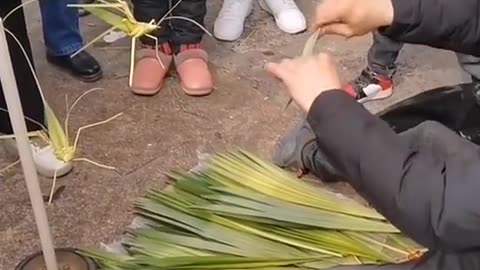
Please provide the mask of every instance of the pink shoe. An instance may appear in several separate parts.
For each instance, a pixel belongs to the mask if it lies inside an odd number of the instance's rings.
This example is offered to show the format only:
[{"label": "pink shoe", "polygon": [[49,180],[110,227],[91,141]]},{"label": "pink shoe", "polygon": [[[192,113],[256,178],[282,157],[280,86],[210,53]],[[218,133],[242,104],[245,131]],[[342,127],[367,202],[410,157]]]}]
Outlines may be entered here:
[{"label": "pink shoe", "polygon": [[172,60],[172,53],[170,45],[164,42],[158,50],[158,55],[161,61],[160,63],[158,59],[156,49],[152,47],[144,48],[139,51],[141,58],[136,62],[131,89],[133,93],[139,95],[151,96],[157,94],[161,89],[164,83],[164,80],[169,70]]},{"label": "pink shoe", "polygon": [[211,74],[208,67],[208,54],[201,48],[199,44],[192,44],[190,45],[181,45],[180,52],[174,58],[177,72],[181,82],[181,87],[186,94],[192,96],[204,96],[210,94],[213,89],[213,82]]}]

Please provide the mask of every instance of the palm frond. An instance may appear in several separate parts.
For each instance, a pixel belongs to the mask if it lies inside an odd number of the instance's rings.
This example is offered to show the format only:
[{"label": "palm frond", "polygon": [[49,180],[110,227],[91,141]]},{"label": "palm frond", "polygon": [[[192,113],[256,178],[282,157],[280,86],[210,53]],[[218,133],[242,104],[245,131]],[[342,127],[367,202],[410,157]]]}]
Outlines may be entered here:
[{"label": "palm frond", "polygon": [[398,263],[410,260],[413,254],[424,252],[420,246],[401,234],[377,212],[355,201],[301,181],[271,164],[243,151],[237,151],[213,157],[202,170],[189,173],[173,173],[169,175],[175,184],[164,190],[153,190],[135,203],[136,213],[149,220],[148,226],[133,230],[124,242],[129,255],[118,255],[97,251],[86,252],[107,269],[262,269],[266,270],[299,269],[325,269],[340,265]]}]

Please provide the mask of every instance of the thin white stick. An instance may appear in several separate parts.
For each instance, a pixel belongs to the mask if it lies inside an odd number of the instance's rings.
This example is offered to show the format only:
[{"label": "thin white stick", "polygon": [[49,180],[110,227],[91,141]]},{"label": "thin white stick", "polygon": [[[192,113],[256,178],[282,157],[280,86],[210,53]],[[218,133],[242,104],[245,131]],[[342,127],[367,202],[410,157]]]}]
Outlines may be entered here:
[{"label": "thin white stick", "polygon": [[118,27],[114,26],[108,29],[86,44],[70,56],[70,58],[72,58],[76,56],[81,52],[83,51],[90,46],[102,38],[109,33],[117,28]]},{"label": "thin white stick", "polygon": [[155,48],[156,56],[157,59],[161,65],[162,68],[165,69],[166,69],[166,67],[163,63],[163,62],[160,57],[159,52],[159,43],[158,38],[155,37],[151,35],[147,34],[145,36],[154,40],[155,44]]},{"label": "thin white stick", "polygon": [[[25,118],[26,120],[35,124],[42,128],[43,131],[48,133],[48,131],[46,127],[44,125],[37,121],[27,116],[25,116]],[[2,111],[8,113],[8,110],[4,109],[5,108],[0,107],[0,111]]]},{"label": "thin white stick", "polygon": [[69,109],[68,94],[65,94],[65,112],[68,112],[69,110]]},{"label": "thin white stick", "polygon": [[[29,138],[38,137],[42,137],[40,131],[34,131],[32,132],[28,132],[27,135]],[[5,135],[0,135],[0,140],[9,139],[14,139],[17,137],[13,134],[3,134]]]},{"label": "thin white stick", "polygon": [[188,21],[194,24],[200,28],[207,34],[211,37],[213,36],[206,28],[196,21],[190,18],[181,16],[171,16],[167,17],[163,20],[181,20]]},{"label": "thin white stick", "polygon": [[181,1],[178,1],[172,8],[171,1],[169,1],[169,6],[170,8],[164,16],[158,21],[157,26],[161,26],[160,25],[165,19],[165,18],[169,16],[173,11],[183,0],[179,0]]},{"label": "thin white stick", "polygon": [[101,125],[105,124],[115,119],[123,114],[123,112],[117,114],[116,115],[105,120],[90,124],[79,128],[76,135],[73,147],[73,149],[74,153],[77,149],[79,139],[81,131],[85,130],[86,129],[95,127]]},{"label": "thin white stick", "polygon": [[133,83],[133,79],[135,63],[136,42],[136,37],[132,37],[131,40],[130,62],[129,79],[129,87],[132,87]]},{"label": "thin white stick", "polygon": [[80,95],[77,99],[75,99],[73,103],[68,110],[68,103],[67,106],[67,111],[64,123],[64,126],[66,137],[69,138],[69,118],[70,120],[71,113],[76,106],[83,98],[84,97],[92,92],[96,91],[100,91],[104,89],[102,88],[93,88],[89,90]]},{"label": "thin white stick", "polygon": [[27,133],[22,106],[19,95],[16,81],[12,65],[6,37],[6,32],[3,23],[3,19],[0,18],[0,59],[2,59],[2,63],[0,66],[0,81],[2,85],[6,103],[14,133],[16,136],[16,141],[30,199],[37,226],[43,254],[47,270],[58,270],[56,258],[46,212],[43,201],[42,194],[40,189],[38,177],[34,163]]},{"label": "thin white stick", "polygon": [[9,30],[5,28],[4,27],[4,31],[12,37],[18,45],[22,52],[32,73],[32,75],[39,90],[42,100],[44,104],[47,104],[43,91],[39,82],[39,80],[34,68],[32,62],[29,57],[21,43],[15,35]]},{"label": "thin white stick", "polygon": [[37,1],[38,0],[28,0],[30,1],[25,1],[25,2],[17,6],[9,12],[4,16],[3,21],[6,21],[8,18],[10,16],[15,12],[20,9],[27,5]]},{"label": "thin white stick", "polygon": [[19,159],[17,160],[16,161],[1,169],[0,168],[0,173],[2,173],[6,171],[20,163],[21,160]]},{"label": "thin white stick", "polygon": [[58,170],[56,169],[55,168],[51,189],[48,202],[48,205],[51,205],[53,198],[55,188],[56,184],[57,174]]},{"label": "thin white stick", "polygon": [[116,170],[116,168],[112,166],[105,165],[98,162],[96,162],[86,158],[76,158],[72,160],[75,161],[83,161],[92,164],[101,168],[112,170]]}]

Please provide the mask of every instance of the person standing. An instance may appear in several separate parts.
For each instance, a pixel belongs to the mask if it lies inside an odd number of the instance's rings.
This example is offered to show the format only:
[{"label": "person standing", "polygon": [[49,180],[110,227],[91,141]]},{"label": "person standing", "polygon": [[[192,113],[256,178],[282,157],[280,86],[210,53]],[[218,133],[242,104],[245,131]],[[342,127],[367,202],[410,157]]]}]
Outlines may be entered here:
[{"label": "person standing", "polygon": [[[393,77],[397,70],[396,63],[395,63],[404,44],[401,42],[395,41],[378,32],[373,32],[373,43],[368,52],[367,59],[367,67],[363,69],[360,75],[353,81],[347,84],[344,89],[361,102],[384,99],[390,97],[393,93],[394,86],[393,81]],[[480,58],[468,55],[457,53],[457,60],[466,73],[472,81],[480,81]]]},{"label": "person standing", "polygon": [[[44,115],[44,107],[42,98],[40,92],[28,63],[19,45],[11,36],[7,34],[7,41],[20,98],[25,116],[29,119],[25,121],[28,132],[40,131],[45,122]],[[33,155],[34,162],[39,173],[44,176],[49,177],[53,177],[56,170],[58,177],[63,176],[72,170],[72,163],[66,163],[56,158],[53,148],[45,143],[41,139],[31,138],[30,143]],[[23,9],[20,9],[9,16],[4,22],[4,27],[14,34],[25,50],[29,61],[33,63],[32,53],[27,31]],[[8,113],[5,111],[7,108],[1,82],[0,84],[0,133],[9,135],[14,133],[13,132]],[[21,4],[21,0],[11,0],[7,1],[0,1],[0,17],[5,17],[12,9]],[[4,142],[8,150],[12,150],[16,152],[16,142],[12,139],[6,139]],[[1,61],[9,61],[5,59]]]},{"label": "person standing", "polygon": [[[283,139],[283,150],[277,160],[285,164],[305,165],[314,172],[326,171],[347,182],[398,229],[413,240],[427,249],[427,253],[416,259],[400,264],[348,266],[333,269],[352,270],[461,270],[480,269],[480,206],[477,201],[480,188],[480,147],[440,123],[426,121],[398,135],[385,121],[370,112],[342,89],[335,62],[326,53],[313,56],[293,59],[285,59],[280,63],[268,63],[266,68],[276,78],[284,83],[293,99],[307,115],[306,120],[307,124]],[[314,27],[326,34],[335,34],[347,37],[358,36],[377,30],[395,40],[406,43],[422,44],[480,57],[480,18],[479,14],[480,4],[479,0],[428,0],[416,1],[394,0],[325,0],[318,4]],[[476,83],[470,83],[453,86],[451,91],[461,89],[467,95],[471,95]]]},{"label": "person standing", "polygon": [[83,51],[72,57],[71,56],[83,47],[84,43],[79,28],[79,12],[76,8],[68,7],[67,4],[77,4],[79,0],[40,0],[40,7],[42,18],[43,29],[45,45],[47,49],[46,55],[48,62],[71,74],[74,77],[86,82],[93,82],[99,80],[102,76],[102,70],[100,65],[96,59],[87,52]]},{"label": "person standing", "polygon": [[[222,7],[218,15],[214,25],[214,34],[217,39],[225,41],[233,41],[239,38],[243,32],[245,21],[252,11],[253,7],[253,0],[223,0]],[[290,34],[296,34],[302,32],[307,28],[305,16],[300,10],[294,0],[259,0],[259,6],[274,17],[277,26],[283,31]]]},{"label": "person standing", "polygon": [[201,43],[204,32],[202,27],[206,13],[206,0],[182,0],[179,4],[177,0],[133,0],[134,15],[137,20],[143,22],[149,22],[153,20],[158,23],[165,15],[171,11],[170,15],[178,17],[185,17],[186,19],[165,20],[153,34],[158,41],[158,47],[154,39],[146,37],[141,38],[143,45],[133,75],[132,92],[139,95],[154,95],[160,91],[172,63],[174,63],[182,88],[187,95],[194,96],[202,96],[210,94],[213,88],[212,76],[209,70],[207,52],[202,48]]}]

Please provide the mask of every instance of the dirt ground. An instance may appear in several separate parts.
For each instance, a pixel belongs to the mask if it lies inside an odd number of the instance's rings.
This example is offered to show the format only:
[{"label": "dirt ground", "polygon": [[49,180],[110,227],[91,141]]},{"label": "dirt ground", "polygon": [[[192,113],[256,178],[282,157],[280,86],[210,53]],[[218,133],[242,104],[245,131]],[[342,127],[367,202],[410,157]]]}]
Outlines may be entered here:
[{"label": "dirt ground", "polygon": [[[71,117],[71,130],[86,124],[105,119],[120,112],[125,113],[120,118],[106,125],[85,132],[81,137],[79,155],[116,167],[116,171],[105,170],[86,163],[76,163],[72,173],[57,183],[66,187],[59,199],[47,209],[56,247],[88,247],[117,238],[132,220],[131,208],[133,201],[152,187],[161,187],[165,180],[164,174],[173,169],[187,170],[197,163],[198,153],[211,153],[239,146],[267,158],[275,141],[287,130],[298,111],[294,105],[284,113],[282,110],[288,98],[278,82],[268,77],[263,70],[264,63],[299,54],[308,34],[293,36],[282,33],[276,28],[272,18],[258,7],[250,17],[243,37],[237,42],[223,43],[206,36],[205,45],[209,52],[217,89],[210,97],[194,98],[185,96],[179,88],[175,77],[170,78],[161,93],[154,97],[138,97],[131,94],[127,86],[129,52],[127,39],[110,45],[100,42],[88,50],[103,64],[105,79],[93,84],[80,83],[46,63],[38,9],[34,6],[27,8],[28,20],[38,73],[49,100],[59,115],[64,117],[66,95],[70,101],[92,87],[103,87],[105,91],[88,95]],[[0,176],[0,269],[12,269],[21,258],[40,248],[28,197],[21,170],[17,167]],[[453,53],[420,46],[408,46],[403,49],[398,62],[399,68],[396,79],[397,87],[393,98],[383,102],[371,103],[366,106],[374,111],[425,89],[460,82],[463,78]],[[347,40],[331,37],[321,39],[317,49],[335,55],[344,81],[354,78],[364,65],[366,53],[371,41],[371,36]],[[81,19],[85,40],[90,40],[108,27],[93,18]],[[221,0],[209,0],[209,12],[206,24],[209,30],[220,7]],[[298,2],[307,15],[312,10],[314,1],[302,0]],[[42,188],[47,191],[52,181],[41,178]],[[0,168],[13,161],[3,158],[0,161]]]}]

